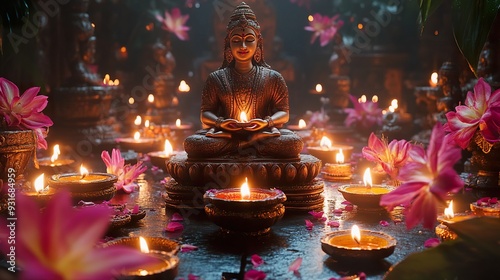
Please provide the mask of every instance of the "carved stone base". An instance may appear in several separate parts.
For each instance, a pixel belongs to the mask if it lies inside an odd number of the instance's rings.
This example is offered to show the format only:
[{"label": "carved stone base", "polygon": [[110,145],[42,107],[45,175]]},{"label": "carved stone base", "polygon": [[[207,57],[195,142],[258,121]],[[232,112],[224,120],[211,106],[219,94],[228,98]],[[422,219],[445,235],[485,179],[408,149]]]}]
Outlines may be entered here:
[{"label": "carved stone base", "polygon": [[302,185],[310,183],[319,173],[321,169],[321,161],[313,156],[305,154],[301,154],[298,160],[289,161],[269,159],[262,160],[252,159],[226,160],[210,159],[202,161],[198,161],[188,160],[187,156],[184,152],[173,157],[166,163],[167,171],[178,183],[188,186],[198,186],[202,185],[217,189],[224,188],[239,187],[243,182],[246,176],[251,186],[263,188],[268,188],[274,186],[287,186]]},{"label": "carved stone base", "polygon": [[[285,206],[287,211],[304,211],[317,210],[322,208],[324,199],[322,194],[324,190],[324,181],[315,178],[313,181],[307,184],[282,186],[274,185],[270,187],[282,190],[288,199],[283,203]],[[165,184],[166,192],[163,194],[167,207],[179,209],[189,208],[204,209],[205,204],[204,203],[203,196],[206,191],[215,187],[209,183],[201,186],[186,185],[182,185],[172,179]]]}]

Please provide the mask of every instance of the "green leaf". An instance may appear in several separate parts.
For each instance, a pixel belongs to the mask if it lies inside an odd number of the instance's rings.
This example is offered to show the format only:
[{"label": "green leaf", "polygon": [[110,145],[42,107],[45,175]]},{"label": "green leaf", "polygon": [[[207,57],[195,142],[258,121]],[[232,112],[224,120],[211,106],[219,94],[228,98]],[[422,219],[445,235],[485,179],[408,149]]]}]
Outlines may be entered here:
[{"label": "green leaf", "polygon": [[392,267],[386,275],[384,279],[470,279],[493,278],[498,269],[498,262],[492,261],[500,259],[500,218],[480,217],[448,225],[460,238],[456,240],[443,242],[435,248],[427,249],[421,252],[412,254],[399,263]]},{"label": "green leaf", "polygon": [[481,51],[486,41],[493,22],[498,12],[500,5],[500,0],[477,0],[473,1],[467,0],[453,0],[452,5],[452,15],[454,36],[457,44],[460,50],[466,59],[473,73],[477,76],[477,66]]},{"label": "green leaf", "polygon": [[423,32],[424,26],[429,16],[442,4],[443,0],[420,0],[420,10],[419,23],[421,27],[421,32]]}]

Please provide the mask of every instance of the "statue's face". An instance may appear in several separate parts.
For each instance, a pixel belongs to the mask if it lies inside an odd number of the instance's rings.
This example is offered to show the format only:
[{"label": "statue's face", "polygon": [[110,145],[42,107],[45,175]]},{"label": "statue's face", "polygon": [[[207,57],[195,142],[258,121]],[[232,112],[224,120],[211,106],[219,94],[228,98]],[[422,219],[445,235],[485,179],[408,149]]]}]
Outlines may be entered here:
[{"label": "statue's face", "polygon": [[232,54],[235,60],[241,62],[248,61],[252,59],[257,47],[257,38],[255,33],[252,29],[247,27],[248,28],[236,28],[230,35],[230,46]]}]

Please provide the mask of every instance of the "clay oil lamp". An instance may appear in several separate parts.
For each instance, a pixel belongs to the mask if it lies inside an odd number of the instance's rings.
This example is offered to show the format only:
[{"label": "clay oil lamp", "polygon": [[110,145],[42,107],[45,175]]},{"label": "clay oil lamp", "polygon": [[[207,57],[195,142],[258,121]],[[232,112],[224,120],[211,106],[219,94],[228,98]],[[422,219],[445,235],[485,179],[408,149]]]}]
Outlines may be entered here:
[{"label": "clay oil lamp", "polygon": [[353,146],[345,145],[339,145],[337,144],[333,145],[331,140],[327,136],[323,136],[320,141],[319,146],[313,146],[307,147],[307,151],[312,155],[316,157],[321,160],[324,164],[329,163],[335,162],[336,154],[342,149],[345,159],[345,160],[349,161],[353,150]]},{"label": "clay oil lamp", "polygon": [[335,181],[346,180],[350,180],[352,176],[351,168],[351,164],[349,163],[345,163],[344,160],[344,156],[341,148],[338,153],[336,155],[336,163],[326,163],[324,169],[323,174],[325,178],[325,179]]},{"label": "clay oil lamp", "polygon": [[46,186],[45,181],[45,177],[43,173],[37,177],[34,182],[33,188],[30,189],[24,188],[21,191],[22,194],[28,196],[32,198],[37,202],[39,206],[45,206],[46,204],[52,197],[55,193],[55,189],[50,187]]},{"label": "clay oil lamp", "polygon": [[[126,268],[120,271],[118,279],[123,280],[129,280],[136,279],[134,280],[167,279],[175,279],[178,273],[179,258],[174,254],[173,250],[165,251],[157,248],[149,242],[154,241],[155,243],[156,239],[148,239],[141,237],[133,237],[131,238],[126,238],[113,242],[109,242],[104,246],[111,246],[122,245],[137,248],[143,253],[151,256],[157,260],[145,266],[130,268]],[[173,241],[169,241],[169,247],[165,248],[168,249],[179,248],[178,244],[174,243]]]},{"label": "clay oil lamp", "polygon": [[448,240],[453,240],[457,238],[456,233],[451,230],[447,225],[466,220],[477,217],[471,213],[464,213],[466,212],[458,213],[454,213],[453,206],[453,201],[450,202],[447,208],[445,208],[443,215],[438,216],[437,220],[441,223],[436,226],[435,232],[437,236],[443,241]]},{"label": "clay oil lamp", "polygon": [[321,244],[322,250],[336,260],[348,262],[355,261],[371,261],[383,259],[391,255],[394,251],[397,243],[396,239],[386,233],[367,230],[360,230],[358,226],[354,225],[351,230],[344,230],[331,232],[325,235],[321,240]]},{"label": "clay oil lamp", "polygon": [[60,172],[68,172],[75,160],[70,159],[60,158],[61,153],[60,148],[57,143],[53,148],[53,156],[49,157],[38,158],[39,168],[45,173],[52,174]]},{"label": "clay oil lamp", "polygon": [[261,235],[269,232],[272,225],[282,218],[285,212],[285,208],[282,203],[286,201],[286,196],[281,190],[275,189],[266,189],[254,188],[250,189],[247,180],[242,184],[241,188],[217,189],[207,190],[204,195],[205,207],[205,212],[210,219],[224,231],[230,233],[241,233],[251,235]]},{"label": "clay oil lamp", "polygon": [[395,189],[396,188],[392,186],[382,185],[373,185],[372,182],[370,170],[371,169],[367,168],[364,174],[363,179],[364,184],[352,184],[340,186],[338,189],[345,199],[358,207],[358,209],[371,210],[381,210],[385,209],[380,206],[380,200],[382,195],[386,194]]},{"label": "clay oil lamp", "polygon": [[158,145],[160,141],[154,138],[141,137],[141,133],[137,130],[134,134],[133,138],[117,138],[116,141],[120,146],[121,150],[132,150],[141,153],[145,153],[153,151],[158,150]]},{"label": "clay oil lamp", "polygon": [[74,202],[76,203],[81,200],[86,201],[99,202],[111,199],[116,192],[116,188],[114,184],[118,179],[116,175],[106,173],[90,172],[82,165],[80,168],[80,173],[65,173],[52,175],[48,181],[50,187],[56,189],[64,189],[70,192]]},{"label": "clay oil lamp", "polygon": [[166,168],[166,161],[170,159],[175,154],[173,150],[173,148],[169,140],[167,139],[166,138],[163,151],[158,151],[150,152],[147,154],[149,157],[151,161],[152,165],[162,168],[165,172]]},{"label": "clay oil lamp", "polygon": [[487,216],[500,218],[500,203],[499,203],[497,198],[495,197],[489,198],[491,197],[484,197],[470,204],[470,208],[476,216]]},{"label": "clay oil lamp", "polygon": [[300,119],[297,125],[288,125],[288,129],[295,131],[301,131],[306,130],[308,129],[307,124],[303,119]]}]

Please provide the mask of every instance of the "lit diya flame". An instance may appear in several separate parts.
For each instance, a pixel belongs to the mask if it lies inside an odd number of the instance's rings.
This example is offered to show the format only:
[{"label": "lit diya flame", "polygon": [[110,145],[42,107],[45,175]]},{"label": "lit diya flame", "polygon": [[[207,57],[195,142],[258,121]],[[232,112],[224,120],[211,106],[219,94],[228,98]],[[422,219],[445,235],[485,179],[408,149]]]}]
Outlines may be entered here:
[{"label": "lit diya flame", "polygon": [[444,209],[444,214],[447,219],[451,219],[454,218],[453,204],[453,200],[452,202],[451,200],[447,208]]},{"label": "lit diya flame", "polygon": [[359,227],[357,225],[353,225],[351,231],[351,236],[354,241],[358,244],[359,244],[361,239],[361,235]]},{"label": "lit diya flame", "polygon": [[140,139],[140,135],[141,136],[139,131],[136,131],[134,134],[133,138],[135,139],[133,140],[137,140],[136,141]]},{"label": "lit diya flame", "polygon": [[145,120],[145,123],[144,124],[146,128],[149,128],[150,124],[150,121],[149,120]]},{"label": "lit diya flame", "polygon": [[363,178],[364,185],[368,187],[372,187],[372,180],[370,168],[367,168],[364,173]]},{"label": "lit diya flame", "polygon": [[433,72],[431,75],[430,80],[430,82],[429,80],[431,86],[433,87],[437,86],[438,82],[438,74],[437,72]]},{"label": "lit diya flame", "polygon": [[246,112],[242,111],[240,114],[240,122],[248,122],[248,121],[247,117]]},{"label": "lit diya flame", "polygon": [[321,84],[317,84],[315,87],[316,92],[321,93],[323,90],[323,88]]},{"label": "lit diya flame", "polygon": [[153,94],[149,94],[147,99],[149,103],[153,103],[155,98]]},{"label": "lit diya flame", "polygon": [[391,104],[388,109],[389,111],[393,113],[398,107],[398,101],[397,99],[393,99],[391,102]]},{"label": "lit diya flame", "polygon": [[53,155],[51,157],[51,162],[53,163],[57,160],[59,155],[61,154],[60,149],[58,144],[56,144],[53,149]]},{"label": "lit diya flame", "polygon": [[362,95],[359,99],[358,97],[358,103],[366,103],[367,98],[366,95]]},{"label": "lit diya flame", "polygon": [[377,103],[379,98],[377,97],[379,96],[376,95],[372,96],[372,101],[373,103]]},{"label": "lit diya flame", "polygon": [[323,136],[320,141],[320,146],[321,148],[326,150],[327,148],[328,150],[332,148],[332,143],[330,139],[328,137],[324,136]]},{"label": "lit diya flame", "polygon": [[114,81],[114,85],[117,86],[120,84],[119,79],[115,79]]},{"label": "lit diya flame", "polygon": [[298,127],[301,129],[307,128],[306,127],[306,122],[302,119],[300,119],[298,123]]},{"label": "lit diya flame", "polygon": [[134,124],[138,126],[141,125],[142,121],[142,119],[140,115],[137,115],[134,121]]},{"label": "lit diya flame", "polygon": [[147,253],[145,254],[149,253],[149,248],[145,239],[141,236],[139,238],[140,247],[140,251],[143,253]]},{"label": "lit diya flame", "polygon": [[186,80],[181,80],[181,81],[178,88],[179,92],[189,92],[190,90],[190,86],[184,81]]},{"label": "lit diya flame", "polygon": [[84,179],[89,173],[89,172],[82,164],[80,168],[81,179]]},{"label": "lit diya flame", "polygon": [[246,178],[245,177],[245,182],[242,184],[240,189],[241,199],[249,199],[250,197],[250,191],[248,183],[248,179]]},{"label": "lit diya flame", "polygon": [[181,127],[181,120],[179,119],[177,119],[175,123],[176,127]]},{"label": "lit diya flame", "polygon": [[339,149],[339,151],[336,155],[336,163],[341,164],[345,163],[344,162],[344,156],[342,150],[343,149]]},{"label": "lit diya flame", "polygon": [[105,76],[103,80],[103,84],[106,85],[109,83],[110,79],[110,75],[109,74],[105,74]]},{"label": "lit diya flame", "polygon": [[168,139],[166,141],[165,139],[164,149],[164,153],[166,156],[170,156],[173,152],[173,148],[171,144]]},{"label": "lit diya flame", "polygon": [[40,193],[45,189],[44,182],[45,182],[44,178],[44,174],[43,173],[35,179],[34,183],[34,187],[36,192]]},{"label": "lit diya flame", "polygon": [[130,97],[128,101],[130,105],[133,105],[135,103],[135,99],[132,97]]}]

